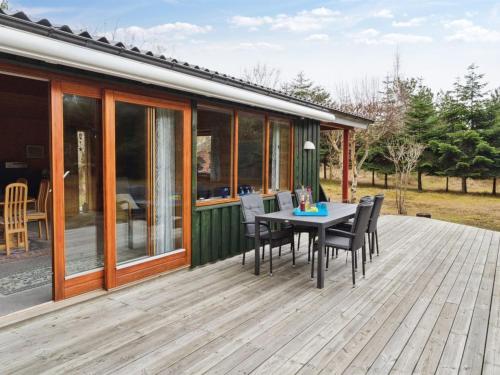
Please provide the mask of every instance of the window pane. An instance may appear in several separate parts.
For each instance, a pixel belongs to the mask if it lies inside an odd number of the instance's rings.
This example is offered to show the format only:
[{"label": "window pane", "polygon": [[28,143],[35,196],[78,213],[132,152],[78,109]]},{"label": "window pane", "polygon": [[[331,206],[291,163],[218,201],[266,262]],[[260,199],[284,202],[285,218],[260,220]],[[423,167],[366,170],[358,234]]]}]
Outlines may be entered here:
[{"label": "window pane", "polygon": [[269,142],[270,146],[269,157],[269,175],[268,179],[270,191],[290,190],[290,126],[288,122],[284,121],[276,121],[272,120],[270,123],[270,138]]},{"label": "window pane", "polygon": [[117,237],[116,242],[118,263],[122,263],[169,252],[182,247],[182,122],[182,112],[127,103],[116,102],[116,196],[117,202],[116,229]]},{"label": "window pane", "polygon": [[233,120],[231,114],[207,109],[199,108],[198,112],[197,135],[197,200],[204,200],[214,198],[225,198],[231,196],[231,159],[232,155],[231,148],[232,124]]},{"label": "window pane", "polygon": [[238,194],[246,194],[253,191],[258,193],[262,192],[263,186],[263,166],[264,144],[264,117],[250,114],[239,114],[238,121]]},{"label": "window pane", "polygon": [[101,144],[101,109],[100,100],[73,95],[63,95],[64,161],[65,176],[64,184],[65,220],[65,251],[66,275],[71,275],[103,267],[103,212]]}]

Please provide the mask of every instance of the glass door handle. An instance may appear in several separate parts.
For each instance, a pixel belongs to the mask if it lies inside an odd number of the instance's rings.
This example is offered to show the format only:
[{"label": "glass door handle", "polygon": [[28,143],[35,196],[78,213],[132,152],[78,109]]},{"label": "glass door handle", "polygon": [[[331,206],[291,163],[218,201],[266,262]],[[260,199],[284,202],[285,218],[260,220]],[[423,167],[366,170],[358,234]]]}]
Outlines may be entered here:
[{"label": "glass door handle", "polygon": [[65,179],[70,173],[69,169],[68,171],[65,172],[63,176],[63,179]]}]

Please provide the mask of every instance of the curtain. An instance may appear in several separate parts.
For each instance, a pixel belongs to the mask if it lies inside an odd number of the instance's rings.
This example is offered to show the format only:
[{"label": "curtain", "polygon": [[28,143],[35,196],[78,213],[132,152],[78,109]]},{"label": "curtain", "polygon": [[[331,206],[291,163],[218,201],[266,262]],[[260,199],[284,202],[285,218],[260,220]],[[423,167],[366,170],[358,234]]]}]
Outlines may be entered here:
[{"label": "curtain", "polygon": [[175,111],[164,109],[156,109],[155,138],[156,144],[154,148],[154,211],[155,227],[154,225],[155,255],[157,255],[175,250],[175,229],[174,225],[175,207],[175,172],[176,167],[175,158]]},{"label": "curtain", "polygon": [[272,128],[272,143],[271,158],[272,162],[271,169],[271,187],[270,185],[271,190],[275,191],[279,190],[280,186],[280,126],[275,124]]}]

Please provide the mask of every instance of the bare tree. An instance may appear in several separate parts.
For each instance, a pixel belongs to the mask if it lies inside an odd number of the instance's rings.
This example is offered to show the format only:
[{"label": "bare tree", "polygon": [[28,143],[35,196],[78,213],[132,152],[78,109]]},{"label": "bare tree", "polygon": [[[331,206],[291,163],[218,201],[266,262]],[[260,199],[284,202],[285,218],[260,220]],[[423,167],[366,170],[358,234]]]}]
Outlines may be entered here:
[{"label": "bare tree", "polygon": [[426,146],[416,142],[414,138],[408,137],[394,137],[387,143],[387,154],[384,156],[394,164],[396,176],[395,184],[396,190],[396,205],[399,214],[405,215],[407,214],[406,203],[406,195],[411,173],[416,167],[419,159]]},{"label": "bare tree", "polygon": [[9,8],[8,0],[2,0],[0,3],[0,10],[8,10]]},{"label": "bare tree", "polygon": [[365,78],[360,81],[355,82],[351,85],[343,83],[336,87],[336,93],[339,109],[352,113],[374,119],[376,122],[365,130],[359,129],[355,129],[351,131],[350,144],[351,186],[351,200],[355,202],[356,198],[359,174],[369,154],[370,149],[374,143],[381,139],[387,132],[387,123],[382,121],[383,117],[384,103],[380,92],[378,80]]},{"label": "bare tree", "polygon": [[242,76],[243,79],[252,83],[263,86],[273,89],[277,89],[281,88],[282,84],[281,77],[281,70],[277,68],[271,67],[266,64],[262,63],[258,63],[251,67],[244,69]]}]

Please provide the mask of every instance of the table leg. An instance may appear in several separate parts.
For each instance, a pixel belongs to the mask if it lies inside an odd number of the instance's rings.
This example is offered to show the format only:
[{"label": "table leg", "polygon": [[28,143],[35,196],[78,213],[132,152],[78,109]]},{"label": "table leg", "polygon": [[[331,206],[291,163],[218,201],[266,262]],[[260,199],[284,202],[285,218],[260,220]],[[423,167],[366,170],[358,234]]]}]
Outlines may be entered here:
[{"label": "table leg", "polygon": [[319,227],[318,230],[318,250],[317,277],[317,288],[322,289],[324,286],[324,269],[323,265],[324,253],[325,231],[325,227]]},{"label": "table leg", "polygon": [[260,273],[260,220],[256,217],[255,224],[255,245],[254,243],[255,249],[255,272],[254,270],[255,275],[259,275]]}]

